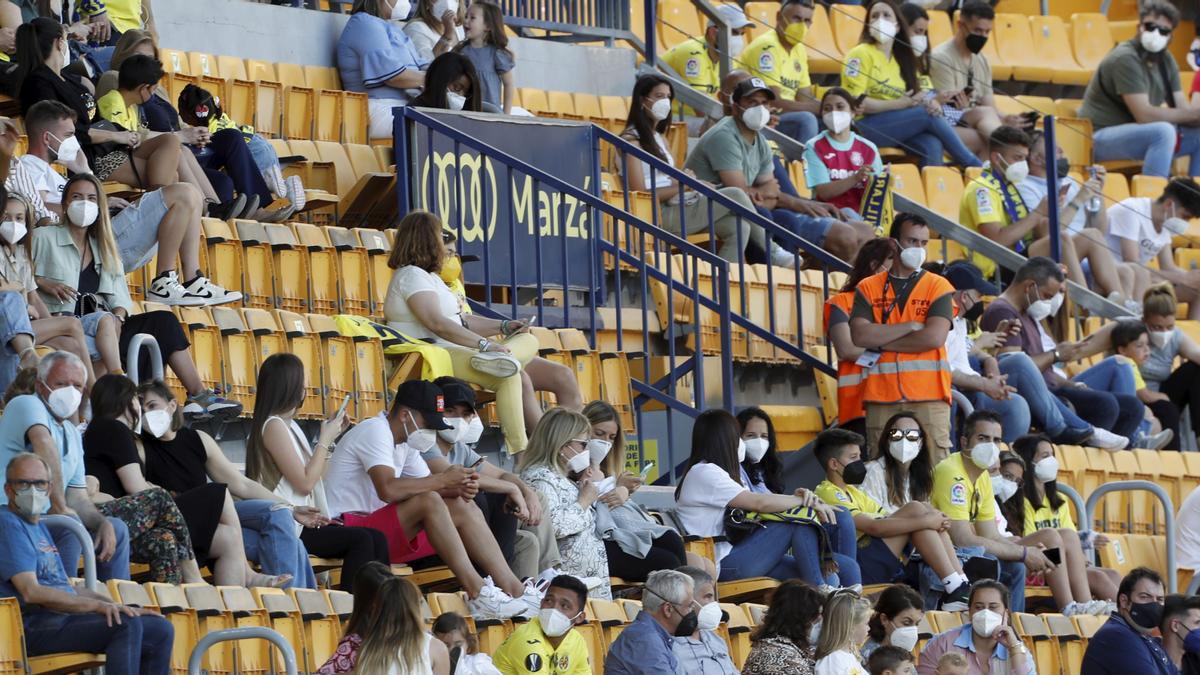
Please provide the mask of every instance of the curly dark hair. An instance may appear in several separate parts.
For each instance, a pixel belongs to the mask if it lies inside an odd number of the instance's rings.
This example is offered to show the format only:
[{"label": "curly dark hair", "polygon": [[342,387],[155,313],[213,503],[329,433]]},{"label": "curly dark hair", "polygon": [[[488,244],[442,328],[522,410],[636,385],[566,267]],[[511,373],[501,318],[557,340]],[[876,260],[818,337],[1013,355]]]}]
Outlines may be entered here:
[{"label": "curly dark hair", "polygon": [[773,591],[767,612],[763,618],[763,622],[752,635],[752,642],[774,637],[783,637],[804,650],[814,647],[809,642],[809,632],[813,623],[817,621],[820,617],[824,600],[819,591],[805,582],[795,579],[784,582]]}]

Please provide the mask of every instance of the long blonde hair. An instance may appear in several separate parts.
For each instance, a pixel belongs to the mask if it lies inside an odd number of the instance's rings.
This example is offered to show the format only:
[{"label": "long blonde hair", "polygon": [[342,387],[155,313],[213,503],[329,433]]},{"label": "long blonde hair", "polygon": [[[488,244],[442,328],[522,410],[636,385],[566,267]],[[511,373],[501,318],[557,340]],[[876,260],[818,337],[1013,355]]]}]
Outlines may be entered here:
[{"label": "long blonde hair", "polygon": [[376,593],[374,606],[365,624],[360,626],[363,641],[359,650],[354,672],[363,675],[375,675],[396,669],[400,672],[416,672],[413,668],[420,663],[429,663],[426,651],[425,628],[421,617],[419,592],[412,583],[401,577],[392,577],[381,584]]},{"label": "long blonde hair", "polygon": [[1150,286],[1145,292],[1143,298],[1143,316],[1175,316],[1177,309],[1177,299],[1172,284],[1168,282]]},{"label": "long blonde hair", "polygon": [[124,277],[125,273],[119,253],[109,214],[106,196],[101,182],[91,173],[76,174],[67,181],[62,191],[63,217],[59,227],[74,227],[67,219],[66,212],[69,205],[68,196],[76,182],[88,182],[96,189],[97,195],[98,216],[96,220],[88,229],[88,237],[98,249],[102,267],[110,273],[117,273]]},{"label": "long blonde hair", "polygon": [[589,403],[583,408],[582,413],[587,418],[592,426],[610,421],[615,423],[617,427],[617,432],[609,453],[601,463],[600,468],[608,477],[618,477],[625,469],[626,458],[624,433],[621,427],[621,420],[617,411],[612,405],[602,400],[596,400]]},{"label": "long blonde hair", "polygon": [[518,467],[520,471],[543,465],[551,466],[559,473],[565,475],[567,470],[560,457],[560,450],[572,440],[587,437],[591,428],[588,418],[579,413],[562,408],[556,407],[545,413],[534,429],[526,449],[521,454]]},{"label": "long blonde hair", "polygon": [[827,599],[822,615],[822,623],[820,635],[816,646],[815,659],[818,660],[839,650],[857,652],[858,645],[853,644],[852,635],[856,626],[868,620],[872,610],[871,602],[853,593],[845,592],[835,592]]}]

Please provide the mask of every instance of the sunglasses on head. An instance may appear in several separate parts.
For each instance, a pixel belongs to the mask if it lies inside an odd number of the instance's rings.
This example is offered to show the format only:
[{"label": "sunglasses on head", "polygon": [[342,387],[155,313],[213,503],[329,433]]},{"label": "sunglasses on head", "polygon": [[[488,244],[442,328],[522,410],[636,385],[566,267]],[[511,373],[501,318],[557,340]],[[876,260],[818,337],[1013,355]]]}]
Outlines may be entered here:
[{"label": "sunglasses on head", "polygon": [[1142,24],[1143,31],[1156,31],[1164,36],[1169,36],[1173,31],[1173,27],[1167,27],[1161,26],[1152,22],[1146,22]]},{"label": "sunglasses on head", "polygon": [[898,429],[893,429],[888,433],[889,440],[898,441],[906,438],[911,441],[918,441],[922,439],[922,432],[918,429],[910,429],[906,430]]}]

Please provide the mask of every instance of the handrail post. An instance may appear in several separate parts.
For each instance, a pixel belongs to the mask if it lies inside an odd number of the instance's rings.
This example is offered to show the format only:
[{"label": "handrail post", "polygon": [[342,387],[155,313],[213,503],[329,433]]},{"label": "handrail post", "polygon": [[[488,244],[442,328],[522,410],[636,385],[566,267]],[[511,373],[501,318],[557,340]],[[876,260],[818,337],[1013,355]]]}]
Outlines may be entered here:
[{"label": "handrail post", "polygon": [[233,641],[247,639],[264,639],[270,642],[280,651],[283,661],[284,672],[288,675],[298,675],[298,668],[294,649],[281,634],[271,629],[263,627],[244,627],[214,631],[206,634],[198,640],[189,657],[188,664],[188,675],[201,675],[201,664],[204,652],[218,642]]},{"label": "handrail post", "polygon": [[1060,178],[1057,174],[1055,131],[1055,115],[1047,115],[1044,120],[1044,131],[1043,138],[1045,149],[1046,178],[1048,193],[1047,206],[1049,222],[1049,236],[1050,256],[1056,263],[1062,261],[1061,248],[1058,194]]},{"label": "handrail post", "polygon": [[657,30],[656,8],[657,0],[644,0],[644,17],[645,22],[644,31],[646,40],[645,51],[645,59],[647,63],[653,66],[657,63]]},{"label": "handrail post", "polygon": [[1086,516],[1089,526],[1093,523],[1096,506],[1101,498],[1111,492],[1141,490],[1149,491],[1157,497],[1164,507],[1166,535],[1165,541],[1166,547],[1166,558],[1168,577],[1168,593],[1177,593],[1177,568],[1175,546],[1175,516],[1172,503],[1169,496],[1163,488],[1157,484],[1150,481],[1140,480],[1126,480],[1109,482],[1098,487],[1088,496],[1086,504]]},{"label": "handrail post", "polygon": [[140,351],[144,348],[149,351],[152,376],[150,379],[156,381],[163,381],[164,373],[160,347],[154,336],[144,333],[138,333],[131,338],[127,348],[126,365],[128,376],[135,384],[140,384],[139,361]]},{"label": "handrail post", "polygon": [[[1086,504],[1080,494],[1070,486],[1060,483],[1057,486],[1058,492],[1069,499],[1075,506],[1077,517],[1082,521],[1087,515]],[[1090,550],[1094,550],[1093,538],[1088,537],[1087,543],[1084,547],[1085,558]],[[1090,533],[1091,529],[1090,521],[1082,531]]]},{"label": "handrail post", "polygon": [[[408,213],[411,208],[411,189],[408,140],[406,112],[408,107],[394,108],[393,119],[394,153],[393,157],[397,176],[397,186],[398,214],[402,216]],[[395,111],[399,111],[398,115]]]},{"label": "handrail post", "polygon": [[93,592],[98,592],[98,585],[94,544],[90,534],[81,522],[69,516],[63,515],[42,515],[39,520],[49,529],[66,529],[74,536],[80,540],[81,547],[84,564],[84,579],[86,587]]}]

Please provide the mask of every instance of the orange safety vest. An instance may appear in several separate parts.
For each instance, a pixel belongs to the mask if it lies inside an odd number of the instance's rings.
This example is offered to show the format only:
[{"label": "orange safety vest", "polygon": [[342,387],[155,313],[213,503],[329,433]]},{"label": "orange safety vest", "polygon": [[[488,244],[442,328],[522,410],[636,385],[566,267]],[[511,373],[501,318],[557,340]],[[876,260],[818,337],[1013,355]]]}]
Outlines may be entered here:
[{"label": "orange safety vest", "polygon": [[[865,402],[882,403],[944,401],[949,404],[951,400],[951,372],[944,343],[926,352],[908,353],[883,350],[879,361],[867,371],[863,397]],[[874,323],[893,325],[909,322],[925,323],[927,312],[936,300],[954,292],[952,285],[941,276],[928,272],[921,272],[915,281],[906,282],[915,284],[902,308],[896,301],[897,289],[886,270],[865,279],[857,286],[858,292],[871,304]]]},{"label": "orange safety vest", "polygon": [[[838,422],[842,423],[865,416],[863,401],[864,392],[862,367],[852,360],[838,360]],[[851,314],[855,291],[845,291],[829,297],[824,307],[824,322],[826,334],[829,333],[832,308],[837,306],[848,318]]]}]

